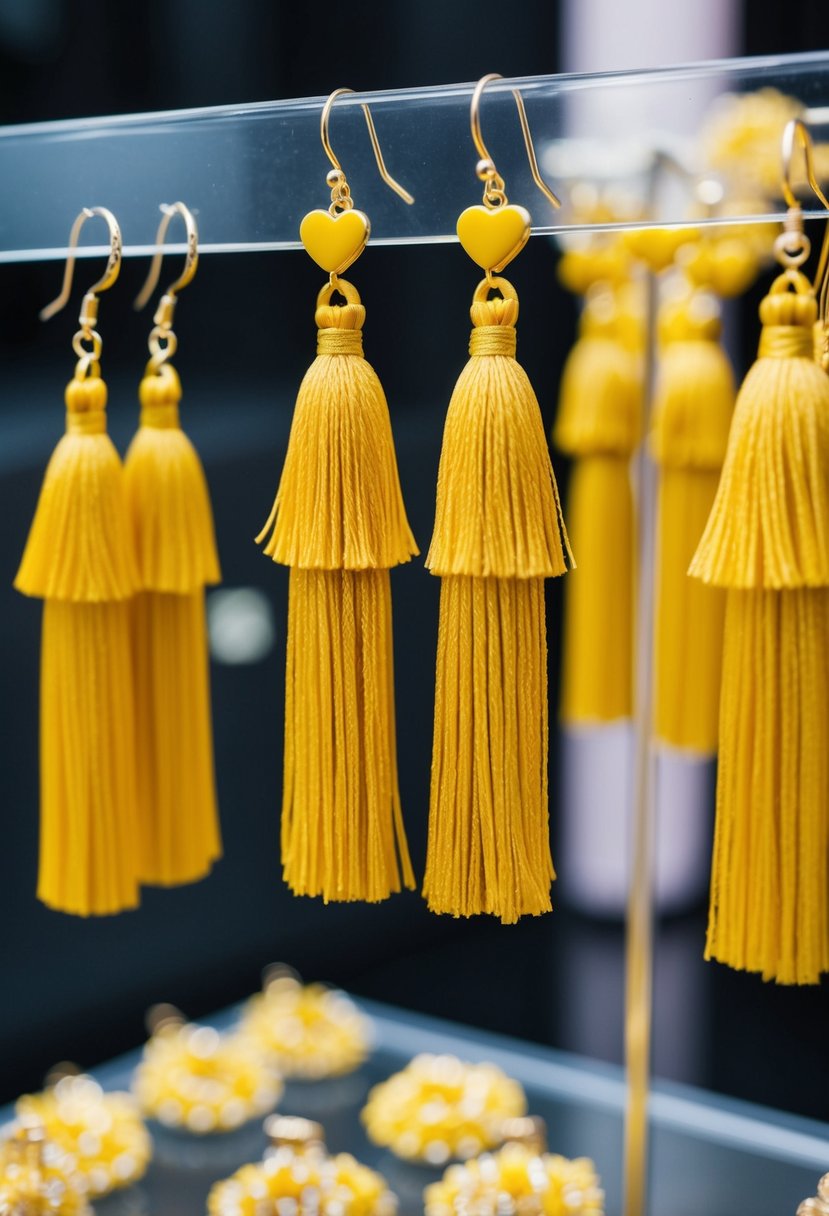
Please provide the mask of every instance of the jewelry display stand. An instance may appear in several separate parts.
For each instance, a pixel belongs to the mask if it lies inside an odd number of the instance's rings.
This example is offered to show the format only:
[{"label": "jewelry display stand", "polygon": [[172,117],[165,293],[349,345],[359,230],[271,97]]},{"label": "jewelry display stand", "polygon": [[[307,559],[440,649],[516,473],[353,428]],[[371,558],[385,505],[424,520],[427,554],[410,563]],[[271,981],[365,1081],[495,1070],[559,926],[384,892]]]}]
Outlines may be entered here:
[{"label": "jewelry display stand", "polygon": [[[554,1150],[594,1156],[611,1197],[607,1211],[617,1213],[620,1172],[624,1177],[624,1216],[771,1210],[769,1196],[810,1193],[827,1164],[827,1128],[703,1095],[659,1086],[649,1095],[653,893],[653,758],[649,738],[653,588],[653,519],[649,462],[643,451],[639,461],[641,515],[638,703],[627,942],[626,1089],[616,1071],[483,1034],[460,1032],[408,1015],[379,1010],[379,1059],[391,1072],[416,1050],[455,1051],[461,1055],[492,1058],[528,1086],[531,1110],[548,1118]],[[323,97],[287,101],[0,128],[0,263],[62,261],[71,218],[92,202],[110,207],[122,226],[125,257],[152,255],[159,203],[184,199],[198,217],[200,255],[299,249],[299,220],[318,203],[323,159],[317,134]],[[802,103],[817,145],[829,131],[829,52],[701,64],[652,71],[518,79],[492,82],[486,93],[487,141],[516,201],[531,201],[534,235],[558,236],[641,227],[639,222],[578,225],[567,202],[573,183],[618,184],[641,204],[649,227],[681,228],[689,223],[690,190],[654,177],[654,165],[667,161],[680,165],[690,181],[699,176],[694,141],[702,113],[722,95],[774,88]],[[372,216],[371,246],[454,242],[456,217],[478,192],[469,160],[469,101],[474,87],[470,84],[341,96],[331,120],[332,136],[361,207]],[[531,182],[511,89],[520,88],[544,175],[564,201],[559,212],[540,199]],[[416,205],[406,207],[379,181],[359,106],[369,102],[388,168],[411,186]],[[782,222],[783,204],[776,210],[694,218],[694,226]],[[164,1170],[146,1184],[156,1197],[148,1210],[203,1211],[185,1198],[161,1202]],[[648,1198],[648,1128],[651,1124],[661,1156]],[[386,1156],[375,1162],[394,1187],[401,1167]],[[125,1061],[100,1076],[125,1084]],[[83,245],[78,257],[106,256],[104,245]],[[401,1211],[415,1213],[419,1202],[404,1192]],[[649,332],[653,341],[656,293],[650,292]],[[805,221],[827,216],[806,201]],[[620,1137],[623,1106],[626,1110],[624,1165]],[[185,245],[170,244],[167,253],[186,252]]]}]

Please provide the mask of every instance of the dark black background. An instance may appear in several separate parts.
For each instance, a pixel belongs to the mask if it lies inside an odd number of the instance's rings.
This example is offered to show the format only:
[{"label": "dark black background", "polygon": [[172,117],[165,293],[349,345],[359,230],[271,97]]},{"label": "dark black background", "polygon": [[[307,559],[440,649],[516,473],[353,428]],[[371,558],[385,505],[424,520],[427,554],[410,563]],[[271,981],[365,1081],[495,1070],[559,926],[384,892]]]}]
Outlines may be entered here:
[{"label": "dark black background", "polygon": [[[589,921],[567,910],[512,928],[429,917],[417,895],[399,896],[380,908],[329,908],[289,897],[281,884],[277,851],[285,578],[251,544],[276,486],[296,384],[313,355],[312,308],[319,273],[298,253],[207,257],[176,318],[189,431],[203,455],[212,491],[226,585],[260,586],[274,603],[280,637],[267,661],[252,667],[213,666],[218,775],[227,855],[208,881],[173,892],[148,891],[140,912],[89,924],[50,912],[33,900],[36,860],[38,607],[10,590],[45,462],[62,426],[62,387],[71,372],[70,313],[41,328],[36,311],[57,289],[56,266],[0,267],[0,668],[2,675],[0,898],[0,1101],[34,1085],[57,1058],[92,1064],[142,1040],[144,1008],[163,998],[198,1016],[251,992],[263,965],[276,958],[367,995],[569,1048],[622,1058],[622,937],[620,925]],[[176,0],[110,3],[0,1],[0,120],[14,122],[328,93],[343,83],[364,90],[477,79],[495,68],[507,76],[557,71],[558,8],[547,0],[508,5],[493,0],[311,5],[250,0]],[[704,910],[662,924],[658,942],[656,1060],[659,1073],[828,1119],[825,991],[781,991],[701,961]],[[442,416],[454,379],[466,356],[470,267],[458,247],[374,249],[360,263],[360,291],[368,307],[365,351],[380,373],[392,406],[402,479],[412,524],[423,549],[428,541]],[[393,574],[401,780],[410,838],[422,874],[438,587],[417,562]],[[575,306],[554,284],[556,251],[540,239],[514,269],[522,304],[519,355],[536,388],[547,425],[552,419],[561,364],[574,335]],[[146,268],[128,263],[103,315],[112,433],[122,450],[135,424],[135,389],[142,365],[148,322],[128,307]],[[827,33],[820,6],[752,1],[743,20],[745,53],[817,49]],[[552,696],[556,683],[560,588],[549,590]],[[742,369],[755,341],[753,302],[747,306]],[[587,1000],[593,1013],[587,1029],[572,1011]]]}]

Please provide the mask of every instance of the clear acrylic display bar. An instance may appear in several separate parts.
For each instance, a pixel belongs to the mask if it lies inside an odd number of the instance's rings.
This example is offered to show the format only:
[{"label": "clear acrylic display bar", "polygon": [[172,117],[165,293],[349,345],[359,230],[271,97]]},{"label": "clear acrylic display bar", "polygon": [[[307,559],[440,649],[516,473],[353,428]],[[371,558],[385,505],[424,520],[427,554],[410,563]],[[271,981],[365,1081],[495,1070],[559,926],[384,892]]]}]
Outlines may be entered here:
[{"label": "clear acrylic display bar", "polygon": [[[295,248],[300,218],[311,208],[328,206],[327,162],[318,137],[322,97],[173,112],[0,127],[0,263],[64,258],[70,223],[84,205],[108,205],[121,221],[127,255],[146,255],[152,246],[160,203],[183,199],[198,215],[202,253]],[[639,72],[539,77],[493,82],[482,101],[482,131],[512,200],[530,209],[536,235],[580,230],[568,205],[576,182],[614,182],[643,196],[654,160],[665,156],[691,178],[703,172],[696,135],[720,96],[776,88],[802,104],[818,142],[829,135],[829,51],[811,54],[725,61]],[[458,211],[481,198],[468,122],[472,84],[344,96],[336,101],[331,118],[331,142],[346,171],[356,206],[370,214],[374,244],[453,241]],[[556,212],[532,183],[511,91],[520,87],[544,174],[565,202]],[[389,171],[416,196],[410,207],[381,184],[359,104],[369,102]],[[687,221],[689,191],[665,190],[649,209],[651,222],[674,227]],[[732,220],[759,222],[780,216],[779,204],[756,206],[747,201]],[[91,224],[81,254],[102,253],[103,241]],[[823,214],[808,202],[806,215]]]}]

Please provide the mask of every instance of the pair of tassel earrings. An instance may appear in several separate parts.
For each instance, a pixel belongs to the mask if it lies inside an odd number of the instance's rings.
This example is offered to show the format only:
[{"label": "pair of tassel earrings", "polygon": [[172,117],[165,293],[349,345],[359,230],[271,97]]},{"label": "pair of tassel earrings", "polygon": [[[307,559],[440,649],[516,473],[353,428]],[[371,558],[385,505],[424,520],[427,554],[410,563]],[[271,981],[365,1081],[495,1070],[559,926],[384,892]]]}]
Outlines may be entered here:
[{"label": "pair of tassel earrings", "polygon": [[[460,243],[486,275],[473,294],[470,357],[449,404],[438,478],[435,528],[425,565],[441,582],[428,850],[424,894],[432,911],[459,916],[488,912],[507,922],[549,910],[553,869],[549,844],[547,768],[547,665],[544,580],[564,573],[571,560],[538,402],[515,356],[518,297],[509,281],[495,276],[521,251],[530,234],[527,210],[511,204],[481,137],[478,107],[491,75],[480,81],[472,97],[471,123],[484,204],[466,209],[457,221]],[[330,161],[331,206],[305,216],[299,233],[307,252],[329,277],[317,300],[318,356],[300,387],[281,481],[269,519],[258,539],[273,560],[290,566],[282,838],[283,876],[294,893],[339,900],[379,901],[414,882],[402,821],[396,762],[389,569],[418,553],[404,511],[386,400],[377,377],[362,355],[364,309],[354,286],[340,277],[363,251],[369,234],[369,218],[354,208],[347,181],[328,139],[329,115],[338,89],[323,107],[320,137]],[[559,203],[539,176],[520,93],[514,92],[534,179],[551,203]],[[363,108],[381,176],[407,203],[414,201],[385,170],[368,108]]]},{"label": "pair of tassel earrings", "polygon": [[645,312],[640,269],[656,274],[680,266],[684,281],[661,306],[657,331],[657,370],[647,446],[658,469],[654,713],[653,732],[660,744],[701,758],[716,754],[724,597],[689,582],[686,573],[713,503],[727,443],[736,390],[728,358],[722,347],[719,298],[737,295],[746,288],[757,261],[747,239],[743,258],[734,257],[734,238],[704,235],[690,228],[683,244],[673,248],[660,230],[624,234],[562,258],[561,281],[586,296],[577,339],[563,370],[553,441],[573,462],[567,503],[570,532],[580,556],[579,574],[567,585],[561,716],[567,726],[580,731],[634,716],[633,642],[636,593],[636,504],[630,464],[640,443],[645,414]]},{"label": "pair of tassel earrings", "polygon": [[[796,143],[805,151],[808,181],[826,209],[829,205],[815,178],[810,138],[801,121],[793,120],[783,135],[783,193],[790,213],[774,251],[783,269],[759,308],[763,327],[757,361],[744,380],[735,404],[730,367],[720,346],[718,317],[701,294],[672,302],[661,315],[661,360],[649,446],[659,468],[655,713],[654,734],[660,741],[698,756],[719,753],[717,810],[706,957],[784,984],[813,984],[829,969],[829,767],[829,708],[826,691],[829,674],[829,382],[826,351],[827,235],[813,287],[800,270],[811,252],[789,178]],[[556,439],[577,461],[569,511],[583,567],[569,589],[562,716],[573,724],[631,715],[630,628],[633,570],[628,469],[641,386],[629,350],[623,292],[588,300],[579,341],[565,370]],[[717,271],[715,250],[710,243],[685,267],[695,285],[734,295],[738,286],[727,263]],[[612,612],[608,573],[622,560],[621,606]]]},{"label": "pair of tassel earrings", "polygon": [[102,217],[109,227],[112,249],[105,274],[85,295],[73,347],[79,361],[66,391],[66,430],[49,463],[15,585],[24,594],[43,599],[40,750],[41,820],[38,898],[54,909],[83,916],[109,914],[138,906],[140,884],[173,885],[205,876],[221,852],[214,782],[203,587],[220,579],[208,491],[199,458],[179,424],[180,382],[170,360],[177,346],[172,323],[178,291],[192,279],[198,263],[196,224],[186,206],[163,206],[157,253],[136,307],[144,306],[158,281],[165,233],[172,216],[181,214],[187,227],[188,254],[184,272],[161,298],[149,344],[151,356],[140,386],[141,420],[123,466],[106,430],[107,389],[99,368],[102,344],[97,328],[99,295],[115,283],[121,267],[121,233],[114,215],[103,207],[85,208],[73,225],[62,294],[40,314],[47,320],[68,302],[79,233],[87,218]]},{"label": "pair of tassel earrings", "polygon": [[810,246],[789,178],[796,143],[804,148],[808,181],[827,211],[829,204],[815,178],[810,135],[801,120],[791,120],[783,136],[784,196],[790,211],[774,252],[782,269],[760,306],[761,332],[758,355],[738,394],[722,475],[708,522],[689,571],[694,577],[726,594],[716,824],[706,956],[784,984],[815,984],[829,968],[829,894],[826,887],[829,850],[829,380],[826,350],[826,240],[813,287],[800,268],[809,257]]}]

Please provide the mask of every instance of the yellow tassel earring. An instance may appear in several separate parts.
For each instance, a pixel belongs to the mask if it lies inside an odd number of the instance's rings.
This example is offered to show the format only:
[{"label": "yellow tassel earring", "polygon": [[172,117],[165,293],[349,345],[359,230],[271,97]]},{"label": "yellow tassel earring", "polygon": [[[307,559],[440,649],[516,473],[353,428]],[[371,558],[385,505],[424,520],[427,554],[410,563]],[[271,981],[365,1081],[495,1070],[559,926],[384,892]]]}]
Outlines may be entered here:
[{"label": "yellow tassel earring", "polygon": [[574,460],[567,501],[570,533],[579,556],[579,569],[567,583],[562,679],[561,718],[568,725],[587,726],[631,717],[633,710],[633,639],[634,633],[635,519],[631,461],[640,438],[643,403],[642,320],[634,304],[634,289],[631,283],[623,286],[596,285],[589,295],[581,317],[579,337],[565,364],[562,376],[558,414],[553,434],[555,445]]},{"label": "yellow tassel earring", "polygon": [[[480,80],[471,100],[471,135],[480,156],[476,172],[484,184],[483,206],[470,207],[459,216],[457,231],[463,248],[487,275],[473,293],[470,358],[455,387],[447,413],[438,478],[435,526],[426,566],[441,582],[428,850],[424,894],[431,911],[461,916],[487,912],[508,923],[550,910],[550,883],[554,875],[549,843],[547,764],[548,737],[547,670],[544,579],[565,573],[570,555],[538,402],[526,374],[515,359],[518,298],[510,282],[496,276],[524,246],[530,234],[530,216],[524,208],[508,204],[505,189],[480,135],[479,106],[483,90],[496,74]],[[558,201],[540,177],[520,93],[514,92],[535,183],[555,206]]]},{"label": "yellow tassel earring", "polygon": [[198,236],[194,218],[183,202],[161,206],[163,215],[156,238],[157,250],[146,282],[134,305],[138,310],[146,304],[158,283],[167,229],[172,218],[179,214],[186,225],[187,251],[184,271],[160,299],[149,341],[151,356],[139,389],[141,422],[124,461],[127,496],[138,561],[139,591],[132,606],[133,647],[135,667],[139,837],[139,878],[147,884],[174,885],[203,878],[222,853],[215,792],[204,588],[221,580],[208,489],[199,457],[179,423],[180,380],[170,361],[178,345],[172,325],[178,294],[192,279],[198,266]]},{"label": "yellow tassel earring", "polygon": [[[257,539],[273,560],[290,567],[286,677],[282,853],[283,875],[292,892],[335,901],[380,901],[414,882],[403,826],[397,775],[389,569],[418,552],[405,515],[386,399],[374,369],[363,359],[362,334],[365,312],[356,288],[339,276],[359,257],[369,237],[369,217],[355,209],[344,173],[329,143],[328,122],[334,99],[352,90],[338,89],[328,99],[321,115],[321,143],[333,167],[327,175],[332,204],[303,217],[299,235],[308,254],[330,276],[317,298],[318,352],[299,389],[281,480],[269,519]],[[409,204],[414,200],[386,171],[368,106],[362,106],[382,180]]]},{"label": "yellow tassel earring", "polygon": [[784,984],[814,984],[829,967],[829,905],[826,876],[829,841],[829,525],[829,378],[814,360],[813,328],[818,314],[814,290],[799,269],[810,254],[801,211],[788,181],[796,138],[805,148],[809,180],[826,208],[829,204],[814,179],[810,138],[801,121],[795,119],[784,131],[784,192],[790,214],[774,249],[783,269],[760,306],[762,330],[758,355],[738,394],[722,476],[707,526],[691,566],[691,574],[708,584],[726,588],[726,600],[716,824],[706,956]]},{"label": "yellow tassel earring", "polygon": [[121,462],[106,432],[106,386],[100,375],[101,338],[97,331],[98,295],[115,284],[121,265],[121,233],[115,217],[105,207],[85,208],[72,226],[62,294],[40,314],[46,321],[69,301],[77,241],[86,219],[101,216],[109,226],[111,250],[106,271],[84,297],[73,348],[79,360],[66,392],[66,430],[49,463],[15,585],[23,594],[44,599],[41,665],[40,741],[41,828],[38,897],[51,908],[80,915],[113,913],[138,905],[133,689],[128,603],[136,588],[134,548],[128,520]]},{"label": "yellow tassel earring", "polygon": [[701,233],[677,251],[676,263],[683,278],[678,291],[663,306],[659,323],[660,352],[656,391],[649,445],[658,470],[654,716],[655,735],[662,743],[703,757],[715,754],[717,747],[725,596],[721,589],[702,587],[688,576],[687,569],[702,535],[714,499],[725,454],[736,392],[729,359],[721,346],[721,299],[742,295],[757,275],[760,259],[759,243],[752,232],[728,227],[723,233]]},{"label": "yellow tassel earring", "polygon": [[720,314],[715,298],[703,292],[690,293],[664,306],[660,322],[661,345],[658,382],[650,440],[651,451],[659,468],[656,576],[657,582],[654,707],[656,736],[664,743],[702,755],[715,753],[717,745],[724,605],[724,593],[689,580],[687,571],[712,506],[727,445],[735,394],[732,370],[720,343]]}]

